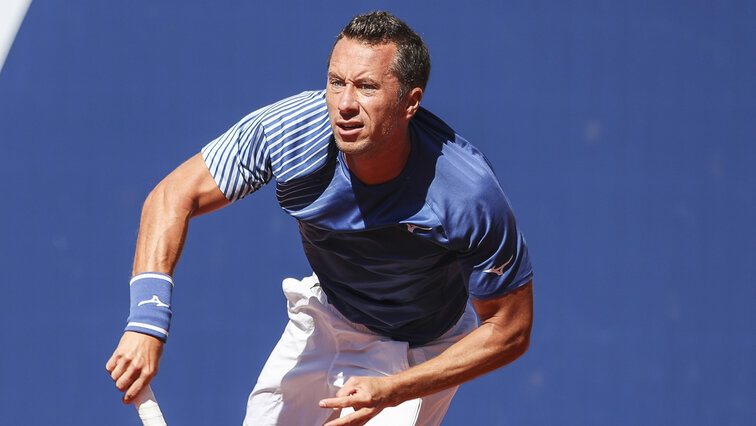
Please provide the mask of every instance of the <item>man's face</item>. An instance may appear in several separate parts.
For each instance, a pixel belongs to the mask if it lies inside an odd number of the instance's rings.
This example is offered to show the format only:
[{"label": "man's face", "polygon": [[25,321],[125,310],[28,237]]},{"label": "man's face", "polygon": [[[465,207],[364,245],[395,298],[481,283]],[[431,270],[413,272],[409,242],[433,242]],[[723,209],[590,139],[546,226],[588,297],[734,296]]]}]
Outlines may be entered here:
[{"label": "man's face", "polygon": [[406,123],[409,119],[403,102],[398,102],[399,81],[390,68],[397,50],[395,44],[389,43],[370,46],[344,37],[334,47],[329,65],[326,98],[330,121],[338,148],[346,154],[356,156],[370,153],[382,148],[391,149],[403,142],[406,135]]}]

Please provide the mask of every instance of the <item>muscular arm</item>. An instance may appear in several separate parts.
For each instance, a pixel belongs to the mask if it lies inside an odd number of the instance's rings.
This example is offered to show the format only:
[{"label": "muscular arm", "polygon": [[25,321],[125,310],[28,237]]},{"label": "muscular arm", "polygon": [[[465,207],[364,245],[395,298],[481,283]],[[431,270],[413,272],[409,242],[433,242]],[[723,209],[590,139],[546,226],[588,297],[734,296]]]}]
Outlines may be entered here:
[{"label": "muscular arm", "polygon": [[218,188],[204,163],[201,154],[197,154],[181,165],[158,184],[148,196],[143,207],[133,269],[133,275],[146,271],[173,274],[184,244],[190,218],[227,206],[229,202]]},{"label": "muscular arm", "polygon": [[436,357],[396,375],[378,378],[368,377],[351,378],[335,397],[321,401],[321,406],[335,408],[354,407],[356,411],[349,416],[330,422],[325,426],[335,426],[359,424],[374,416],[384,408],[397,405],[401,402],[435,393],[460,384],[510,363],[523,354],[528,349],[533,313],[532,281],[525,285],[505,295],[489,300],[471,300],[481,322],[481,326]]},{"label": "muscular arm", "polygon": [[[148,271],[172,275],[180,256],[187,232],[189,220],[193,217],[226,206],[229,202],[217,187],[199,153],[184,163],[162,180],[147,197],[143,207],[132,275]],[[125,332],[118,346],[106,365],[118,389],[125,392],[123,402],[129,404],[143,387],[148,384],[157,372],[163,348],[163,342],[153,336],[132,332]]]}]

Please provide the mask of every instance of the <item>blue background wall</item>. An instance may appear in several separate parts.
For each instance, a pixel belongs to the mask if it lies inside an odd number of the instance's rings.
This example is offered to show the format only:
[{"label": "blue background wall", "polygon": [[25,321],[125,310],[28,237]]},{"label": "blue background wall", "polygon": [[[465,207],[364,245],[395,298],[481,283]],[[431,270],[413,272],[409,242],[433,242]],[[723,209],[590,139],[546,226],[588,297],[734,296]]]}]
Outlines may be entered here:
[{"label": "blue background wall", "polygon": [[[128,309],[127,283],[142,200],[158,180],[249,111],[302,90],[323,87],[326,57],[335,34],[355,13],[388,8],[421,33],[432,51],[433,70],[424,105],[445,119],[489,155],[527,235],[536,270],[536,318],[531,350],[514,364],[463,386],[447,417],[447,425],[748,425],[756,419],[756,243],[756,172],[750,167],[756,158],[756,5],[747,1],[602,1],[332,2],[69,1],[34,0],[0,76],[0,190],[2,194],[0,250],[0,424],[135,425],[138,421],[133,407],[124,406],[103,366],[119,339]],[[194,220],[176,279],[174,325],[154,387],[170,425],[241,424],[247,395],[285,323],[281,278],[309,274],[293,220],[278,208],[270,187],[231,207]]]}]

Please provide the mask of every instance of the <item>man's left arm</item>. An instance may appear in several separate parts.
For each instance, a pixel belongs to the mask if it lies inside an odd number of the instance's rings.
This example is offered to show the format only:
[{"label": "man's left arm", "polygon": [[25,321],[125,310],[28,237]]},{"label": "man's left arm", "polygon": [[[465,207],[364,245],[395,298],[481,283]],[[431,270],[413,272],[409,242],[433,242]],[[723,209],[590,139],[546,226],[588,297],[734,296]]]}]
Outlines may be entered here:
[{"label": "man's left arm", "polygon": [[504,295],[488,300],[470,300],[481,321],[479,327],[436,357],[395,375],[383,377],[351,377],[334,397],[320,401],[320,407],[339,409],[352,406],[356,411],[346,417],[329,422],[325,426],[361,425],[385,408],[397,405],[405,401],[425,396],[456,386],[501,367],[515,360],[525,352],[529,345],[533,314],[533,302],[532,281]]}]

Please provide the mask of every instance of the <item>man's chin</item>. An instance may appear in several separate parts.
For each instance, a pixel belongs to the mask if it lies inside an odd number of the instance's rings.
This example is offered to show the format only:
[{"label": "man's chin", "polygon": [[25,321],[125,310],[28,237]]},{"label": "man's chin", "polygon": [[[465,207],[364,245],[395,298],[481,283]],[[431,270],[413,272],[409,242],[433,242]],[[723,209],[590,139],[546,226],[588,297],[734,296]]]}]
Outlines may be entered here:
[{"label": "man's chin", "polygon": [[345,140],[339,138],[335,138],[336,144],[338,149],[345,154],[352,155],[359,155],[364,153],[369,150],[368,144],[364,141],[357,139],[353,141]]}]

